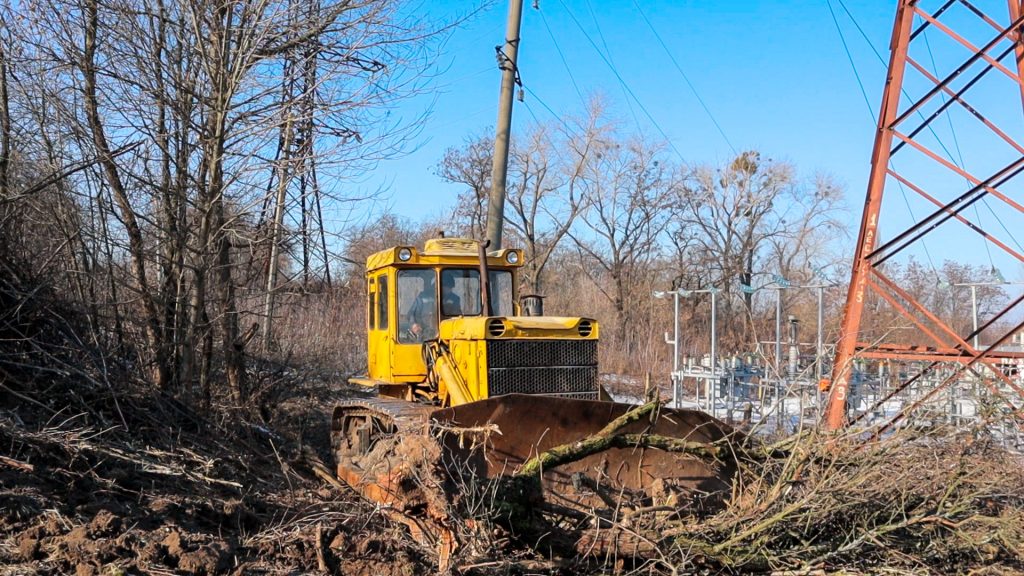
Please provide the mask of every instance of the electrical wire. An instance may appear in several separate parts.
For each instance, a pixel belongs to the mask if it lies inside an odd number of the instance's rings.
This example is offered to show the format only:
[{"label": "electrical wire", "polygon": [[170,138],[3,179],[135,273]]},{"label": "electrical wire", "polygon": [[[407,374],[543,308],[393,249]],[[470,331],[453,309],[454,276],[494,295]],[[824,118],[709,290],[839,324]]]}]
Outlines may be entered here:
[{"label": "electrical wire", "polygon": [[[999,216],[994,210],[986,197],[982,197],[981,202],[992,215],[1003,230],[1020,251],[1024,252],[1024,248],[1008,228]],[[948,122],[954,143],[960,162],[957,166],[962,169],[966,166],[952,120],[952,116],[947,112],[945,115]],[[923,31],[923,35],[931,63],[934,75],[938,77],[937,67],[928,37],[927,31]],[[988,241],[984,241],[985,248],[992,268],[995,268]],[[981,224],[981,218],[976,202],[973,207],[980,226]],[[968,185],[972,187],[973,183],[969,179],[965,177]],[[941,94],[944,105],[946,101],[945,94]],[[950,158],[955,165],[957,163]]]},{"label": "electrical wire", "polygon": [[[951,163],[964,170],[965,163],[951,116],[947,111],[946,115],[957,154],[957,159],[953,155],[931,125],[926,126],[929,131],[943,150]],[[1024,251],[1024,248],[985,197],[981,202],[993,217],[1004,232],[1020,251]],[[843,0],[837,0],[852,22],[880,62],[885,65],[884,59],[848,8]],[[927,31],[923,32],[926,47],[932,65],[933,73],[937,76],[937,67],[928,37]],[[982,239],[991,268],[995,268],[988,240]],[[974,211],[980,227],[982,223],[979,209],[975,203]],[[916,114],[924,121],[924,114],[919,110]],[[833,18],[838,30],[839,26],[833,11]],[[944,105],[946,101],[945,93],[941,95]],[[965,177],[968,185],[972,185],[970,179]],[[901,90],[904,96],[909,97],[905,90]],[[926,254],[928,254],[927,247],[922,241]],[[906,193],[900,185],[901,193]],[[829,8],[832,12],[832,7],[829,0]],[[910,217],[914,218],[912,210]]]},{"label": "electrical wire", "polygon": [[825,0],[831,15],[832,19],[840,38],[843,48],[855,77],[869,114],[874,122],[876,122],[874,110],[872,107],[863,82],[855,63],[841,27],[839,23],[830,0]]},{"label": "electrical wire", "polygon": [[[952,119],[952,115],[947,111],[945,115],[953,141],[959,163],[951,155],[948,150],[946,151],[949,156],[952,163],[962,169],[966,166]],[[937,66],[930,43],[927,30],[923,30],[922,34],[932,68],[932,74],[938,78]],[[988,239],[982,236],[981,240],[990,264],[990,268],[995,268]],[[978,203],[974,203],[972,207],[979,227],[983,227],[983,224],[978,207]],[[940,100],[944,106],[948,101],[945,93],[940,91]],[[973,185],[968,177],[964,177],[965,181],[969,188]],[[986,204],[986,199],[982,198],[981,202]],[[945,151],[945,146],[939,141],[943,148]]]},{"label": "electrical wire", "polygon": [[557,40],[550,27],[543,10],[540,9],[539,6],[535,6],[536,11],[540,13],[542,23],[550,38],[572,84],[584,107],[587,108],[587,102],[583,94],[574,77],[571,67],[568,65],[567,60]]},{"label": "electrical wire", "polygon": [[[616,66],[611,51],[597,17],[596,13],[590,0],[586,0],[587,9],[596,30],[598,37],[611,65]],[[630,100],[629,92],[623,86],[623,92],[624,98],[635,125],[640,126],[640,122],[633,105]]]},{"label": "electrical wire", "polygon": [[[825,0],[840,38],[842,45],[863,97],[873,124],[877,125],[877,117],[871,105],[864,85],[841,27],[830,0]],[[897,180],[895,181],[911,217],[916,223],[917,219],[911,206],[908,195],[902,183]],[[926,243],[922,238],[920,242],[929,265],[935,275],[939,276],[938,270],[935,265]],[[889,167],[894,166],[890,158]],[[875,47],[868,41],[873,51]],[[859,25],[854,21],[855,26],[860,29]],[[866,41],[868,36],[864,35]]]},{"label": "electrical wire", "polygon": [[[524,91],[534,99],[546,110],[570,133],[573,131],[573,128],[542,99],[528,86],[524,84],[523,87]],[[524,104],[526,104],[526,100],[524,98]],[[536,120],[536,116],[534,113],[534,117]]]},{"label": "electrical wire", "polygon": [[637,0],[633,0],[633,4],[653,34],[688,87],[695,97],[702,108],[734,155],[738,156],[738,152],[715,117],[706,103],[665,42],[643,10],[640,4]]},{"label": "electrical wire", "polygon": [[536,125],[540,126],[542,124],[540,120],[529,103],[529,101],[524,99],[523,103]]},{"label": "electrical wire", "polygon": [[[856,19],[847,7],[843,0],[837,0],[858,31],[879,60],[885,65],[885,60],[871,41],[869,37]],[[829,1],[830,7],[831,11],[831,5]]]},{"label": "electrical wire", "polygon": [[558,0],[561,5],[574,23],[597,53],[601,59],[610,69],[627,95],[632,98],[643,113],[669,146],[682,161],[686,160],[672,141],[625,81],[615,66],[603,52],[587,31],[572,12],[568,8],[562,0]]},{"label": "electrical wire", "polygon": [[[873,43],[859,23],[848,8],[843,0],[837,0],[849,18],[877,58],[884,67],[888,68],[888,64]],[[925,127],[931,134],[950,160],[955,165],[962,168],[956,161],[952,154],[943,141],[935,131],[930,122]],[[926,119],[922,111],[918,109],[915,114],[924,122]],[[901,94],[909,100],[911,99],[906,90],[901,87]],[[925,31],[926,41],[927,46],[927,36]]]}]

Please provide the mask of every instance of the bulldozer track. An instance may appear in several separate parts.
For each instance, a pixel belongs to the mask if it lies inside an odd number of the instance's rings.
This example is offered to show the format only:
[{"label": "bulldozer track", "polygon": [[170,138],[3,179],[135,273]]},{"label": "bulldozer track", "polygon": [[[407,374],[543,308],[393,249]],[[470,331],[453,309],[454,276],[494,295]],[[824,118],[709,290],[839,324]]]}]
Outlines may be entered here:
[{"label": "bulldozer track", "polygon": [[368,452],[376,441],[386,434],[420,432],[427,425],[428,417],[438,407],[384,397],[346,401],[335,406],[331,426],[331,446],[338,464],[343,464],[352,457]]}]

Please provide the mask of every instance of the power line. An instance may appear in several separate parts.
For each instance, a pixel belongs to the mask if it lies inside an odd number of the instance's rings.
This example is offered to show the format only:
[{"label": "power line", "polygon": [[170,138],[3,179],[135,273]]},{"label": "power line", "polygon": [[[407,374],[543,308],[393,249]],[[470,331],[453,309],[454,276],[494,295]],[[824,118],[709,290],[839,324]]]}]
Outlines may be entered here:
[{"label": "power line", "polygon": [[866,106],[873,122],[876,122],[874,110],[872,107],[863,82],[855,63],[841,27],[839,23],[830,0],[825,0],[833,21],[840,38],[844,50],[858,85]]},{"label": "power line", "polygon": [[[956,159],[929,123],[928,127],[929,131],[946,154],[952,164],[963,169],[965,164],[951,116],[947,111],[946,116],[957,153]],[[852,22],[880,62],[885,63],[884,59],[853,15],[845,4],[844,0],[837,0]],[[987,200],[987,198],[982,198],[982,203],[991,214],[1002,229],[1016,246],[1024,252],[1024,248],[1009,229],[998,214]],[[927,49],[934,73],[937,75],[937,67],[926,30],[924,34],[925,45]],[[983,238],[983,243],[991,266],[994,268],[994,262],[991,253],[991,249],[989,245],[989,241]],[[831,5],[830,0],[827,0],[834,21],[842,39],[843,35]],[[981,216],[976,204],[974,210],[980,226],[981,223]],[[858,76],[858,81],[860,84],[860,79],[852,59],[850,58],[851,65],[854,69],[854,73]],[[922,112],[918,110],[917,114],[923,121],[924,119]],[[909,96],[906,91],[901,89],[902,94],[909,99]],[[944,104],[946,101],[945,94],[941,95]],[[972,184],[969,178],[964,177],[968,184]],[[867,101],[866,93],[863,92],[863,84],[862,87],[862,93]],[[922,241],[926,254],[928,254],[927,248]],[[905,195],[902,185],[900,185],[901,192]],[[844,38],[843,40],[844,48],[846,48],[846,43]],[[851,56],[847,48],[847,56]],[[911,217],[916,219],[911,211]]]},{"label": "power line", "polygon": [[538,126],[542,125],[540,120],[535,113],[527,100],[524,99],[523,103],[529,113],[535,122]]},{"label": "power line", "polygon": [[[952,119],[952,115],[947,111],[945,115],[959,160],[959,165],[952,157],[948,150],[946,151],[954,165],[962,169],[966,166]],[[937,66],[928,36],[928,31],[923,29],[922,36],[928,53],[933,75],[938,76]],[[988,239],[982,236],[981,240],[991,267],[995,267],[991,252]],[[974,203],[972,207],[978,222],[979,227],[983,225],[977,203]],[[939,96],[943,105],[947,103],[946,93],[940,92]],[[969,180],[965,175],[964,179],[969,187],[973,184]],[[945,151],[945,147],[940,140],[939,142]],[[982,203],[986,203],[986,199],[982,197]]]},{"label": "power line", "polygon": [[[522,88],[545,109],[565,128],[571,133],[573,128],[542,99],[528,86],[524,84]],[[528,104],[527,103],[524,99],[524,104]],[[534,114],[534,117],[536,121],[536,115]]]},{"label": "power line", "polygon": [[[608,55],[608,60],[613,67],[615,64],[609,47],[592,5],[589,0],[586,1],[588,11],[596,30],[599,38],[604,49],[604,53]],[[640,126],[640,122],[629,96],[629,93],[620,82],[620,86],[623,90],[624,99],[635,125]]]},{"label": "power line", "polygon": [[[953,164],[963,169],[963,159],[952,123],[951,117],[947,111],[946,116],[949,122],[955,145],[960,155],[960,160],[959,164],[929,123],[928,129]],[[885,61],[870,39],[842,0],[837,0],[861,35],[879,60],[885,66]],[[991,213],[1001,227],[1018,248],[1024,252],[1024,248],[989,204],[986,198],[982,198],[982,202]],[[933,54],[925,32],[925,43],[932,61],[933,70],[937,70]],[[992,262],[990,248],[987,241],[984,241],[985,247],[989,255],[990,265]],[[917,114],[924,121],[924,114],[918,109]],[[976,215],[980,223],[980,213],[975,205]],[[909,95],[902,89],[901,93],[909,99]],[[965,178],[970,185],[970,180]]]},{"label": "power line", "polygon": [[[888,64],[859,23],[845,4],[844,0],[837,0],[849,18],[877,58],[882,65],[888,68]],[[950,151],[935,131],[930,122],[925,126],[951,161],[960,168],[955,159]],[[923,121],[927,121],[921,110],[917,110],[915,114]],[[901,87],[901,94],[909,100],[911,100],[910,96],[905,89]],[[833,18],[835,19],[834,13]]]},{"label": "power line", "polygon": [[[831,0],[825,0],[840,38],[844,50],[863,97],[873,124],[877,125],[878,121],[869,100],[862,80],[842,29],[839,23],[832,5]],[[916,222],[917,218],[915,216],[905,189],[901,182],[897,179],[896,183],[909,213],[912,219]],[[926,243],[922,238],[921,244],[929,264],[936,276],[939,275]],[[848,14],[874,51],[874,47],[864,33],[847,9]],[[888,166],[893,166],[891,159]],[[843,0],[838,0],[841,5]]]},{"label": "power line", "polygon": [[[871,41],[869,37],[845,4],[844,0],[837,0],[845,12],[873,52],[880,61],[885,65],[885,60]],[[830,0],[827,0],[829,3],[830,12],[832,10]],[[835,18],[834,13],[832,18]]]},{"label": "power line", "polygon": [[[981,202],[989,211],[1003,230],[1014,243],[1020,251],[1024,251],[1024,248],[1004,223],[997,213],[993,210],[987,198],[982,197]],[[966,164],[964,160],[955,129],[952,120],[951,114],[947,112],[945,115],[951,132],[954,143],[960,162],[959,166],[962,170]],[[928,37],[927,29],[921,34],[923,35],[933,70],[933,73],[937,78],[938,74],[937,67]],[[984,245],[990,261],[990,266],[995,267],[991,254],[989,243],[986,239]],[[980,213],[976,203],[974,209],[980,225],[981,221]],[[946,96],[944,93],[940,95],[944,105],[946,101]],[[973,185],[969,178],[964,177],[968,185]]]},{"label": "power line", "polygon": [[612,62],[605,55],[576,17],[566,6],[562,0],[558,0],[574,23],[597,53],[602,60],[609,68],[615,76],[622,87],[635,102],[647,118],[681,160],[686,161],[675,145],[625,81]]},{"label": "power line", "polygon": [[633,0],[634,5],[641,16],[685,82],[723,139],[732,151],[735,156],[739,154],[719,123],[679,63],[641,7],[637,0]]},{"label": "power line", "polygon": [[584,107],[586,107],[587,103],[585,98],[575,79],[571,68],[568,64],[563,52],[557,40],[550,27],[543,10],[535,6],[536,11],[540,13],[543,25],[549,36],[572,84]]}]

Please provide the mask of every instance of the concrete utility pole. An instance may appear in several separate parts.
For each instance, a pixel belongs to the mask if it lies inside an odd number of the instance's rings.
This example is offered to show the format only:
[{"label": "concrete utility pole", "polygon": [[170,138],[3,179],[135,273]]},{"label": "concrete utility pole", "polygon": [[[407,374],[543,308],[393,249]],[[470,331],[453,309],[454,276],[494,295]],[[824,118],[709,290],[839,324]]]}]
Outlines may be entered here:
[{"label": "concrete utility pole", "polygon": [[490,250],[500,250],[502,246],[502,232],[507,173],[514,92],[517,81],[517,62],[521,19],[523,4],[523,0],[510,0],[505,43],[497,49],[498,66],[502,71],[502,76],[492,168],[491,185],[488,204],[487,231],[487,238],[490,242]]},{"label": "concrete utility pole", "polygon": [[679,289],[673,290],[674,310],[674,329],[672,342],[673,350],[673,373],[671,378],[673,385],[673,399],[674,407],[679,408],[681,397],[681,385],[679,381],[679,334],[680,330],[679,307]]},{"label": "concrete utility pole", "polygon": [[782,312],[782,287],[776,288],[776,320],[775,357],[775,368],[777,381],[781,381],[783,373],[782,366]]}]

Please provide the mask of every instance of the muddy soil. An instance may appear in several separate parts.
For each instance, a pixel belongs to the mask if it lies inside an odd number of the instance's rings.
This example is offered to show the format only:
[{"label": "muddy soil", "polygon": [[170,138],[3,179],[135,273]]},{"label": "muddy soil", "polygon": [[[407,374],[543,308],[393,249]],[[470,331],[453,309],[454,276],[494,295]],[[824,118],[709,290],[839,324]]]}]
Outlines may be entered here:
[{"label": "muddy soil", "polygon": [[63,574],[92,575],[143,574],[374,574],[379,576],[432,573],[437,561],[378,509],[354,495],[329,486],[309,472],[308,461],[330,462],[327,446],[329,411],[335,400],[360,394],[338,378],[279,373],[271,386],[264,387],[260,409],[232,414],[211,410],[217,419],[205,416],[172,399],[121,396],[118,402],[123,419],[108,397],[104,412],[92,415],[79,412],[71,398],[28,396],[32,392],[0,388],[0,537],[0,574]]}]

